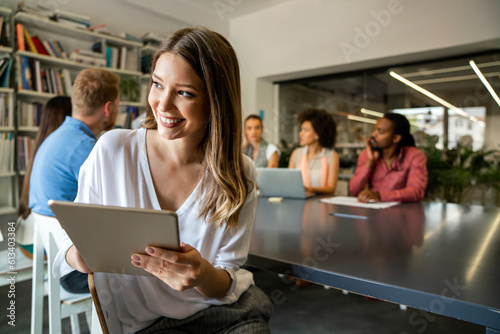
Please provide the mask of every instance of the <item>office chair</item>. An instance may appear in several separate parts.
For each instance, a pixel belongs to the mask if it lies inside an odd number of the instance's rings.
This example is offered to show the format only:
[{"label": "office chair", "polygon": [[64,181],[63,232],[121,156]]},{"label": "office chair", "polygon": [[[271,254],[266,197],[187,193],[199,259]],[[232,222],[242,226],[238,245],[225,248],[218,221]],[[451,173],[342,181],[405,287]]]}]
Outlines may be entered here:
[{"label": "office chair", "polygon": [[[35,219],[34,234],[33,263],[32,296],[31,334],[42,334],[43,305],[44,289],[48,295],[49,303],[49,332],[52,334],[58,334],[62,332],[62,319],[69,316],[73,334],[80,334],[80,326],[78,316],[79,313],[85,312],[87,317],[87,322],[90,328],[91,323],[90,316],[92,301],[90,293],[76,294],[70,293],[64,290],[60,285],[60,279],[53,277],[52,272],[53,263],[60,245],[57,243],[62,240],[63,232],[56,218],[32,213]],[[47,253],[48,275],[48,280],[44,283],[44,249]]]}]

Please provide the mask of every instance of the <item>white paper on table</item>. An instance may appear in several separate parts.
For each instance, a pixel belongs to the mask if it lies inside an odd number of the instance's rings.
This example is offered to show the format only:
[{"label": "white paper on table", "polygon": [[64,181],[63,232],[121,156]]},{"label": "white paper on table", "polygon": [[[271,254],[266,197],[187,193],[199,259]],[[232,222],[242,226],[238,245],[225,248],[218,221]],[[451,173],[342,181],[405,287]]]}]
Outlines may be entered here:
[{"label": "white paper on table", "polygon": [[332,204],[352,206],[368,208],[379,209],[387,208],[396,205],[401,202],[382,202],[366,203],[358,202],[357,197],[339,196],[334,196],[336,197],[324,198],[320,199],[321,202]]}]

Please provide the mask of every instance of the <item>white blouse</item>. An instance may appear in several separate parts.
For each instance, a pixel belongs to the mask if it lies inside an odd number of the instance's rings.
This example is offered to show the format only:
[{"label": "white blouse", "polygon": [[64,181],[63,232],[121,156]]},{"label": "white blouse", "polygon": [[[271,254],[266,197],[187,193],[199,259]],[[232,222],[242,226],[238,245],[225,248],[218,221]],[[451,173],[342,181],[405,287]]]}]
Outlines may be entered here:
[{"label": "white blouse", "polygon": [[[234,303],[253,283],[253,274],[239,267],[245,263],[247,258],[257,202],[255,189],[249,194],[239,216],[239,224],[237,229],[216,228],[198,217],[200,209],[196,200],[201,181],[194,191],[176,212],[178,216],[180,240],[196,248],[206,260],[216,267],[222,267],[228,271],[233,280],[228,296],[221,299],[216,299],[204,297],[194,289],[183,291],[176,291],[160,280],[154,277],[99,273],[94,274],[95,284],[98,288],[99,298],[109,300],[105,308],[113,304],[111,312],[116,313],[124,333],[131,333],[147,327],[163,316],[178,319],[182,319],[210,306]],[[102,136],[80,170],[78,194],[75,202],[131,207],[161,209],[154,188],[146,150],[146,128],[137,130],[113,130]],[[72,244],[69,238],[58,253],[54,270],[59,275],[64,275],[65,254]],[[250,158],[245,156],[244,161],[248,179],[255,181],[256,171]],[[107,292],[101,297],[102,291]]]}]

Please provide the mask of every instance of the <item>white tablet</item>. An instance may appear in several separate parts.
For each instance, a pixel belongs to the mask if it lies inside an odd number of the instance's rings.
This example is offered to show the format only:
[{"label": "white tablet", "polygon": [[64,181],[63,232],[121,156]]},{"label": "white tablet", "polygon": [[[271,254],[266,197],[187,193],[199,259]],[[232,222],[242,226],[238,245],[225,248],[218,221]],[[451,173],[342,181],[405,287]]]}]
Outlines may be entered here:
[{"label": "white tablet", "polygon": [[178,222],[176,213],[171,211],[120,207],[50,200],[49,205],[62,227],[66,232],[92,271],[133,275],[153,276],[146,271],[131,264],[131,254],[136,253],[145,253],[145,248],[149,245],[175,250],[180,250]]}]

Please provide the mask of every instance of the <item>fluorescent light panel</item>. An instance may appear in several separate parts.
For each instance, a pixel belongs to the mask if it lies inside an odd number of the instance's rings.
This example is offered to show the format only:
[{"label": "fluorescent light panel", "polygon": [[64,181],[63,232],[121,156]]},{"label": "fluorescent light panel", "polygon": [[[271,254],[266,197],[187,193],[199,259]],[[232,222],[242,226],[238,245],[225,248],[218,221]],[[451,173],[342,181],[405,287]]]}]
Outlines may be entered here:
[{"label": "fluorescent light panel", "polygon": [[[383,117],[385,114],[381,112],[370,110],[363,108],[362,107],[360,111],[364,114],[365,114],[377,117]],[[415,126],[422,127],[426,128],[426,129],[430,128],[430,126],[426,124],[417,122],[409,121],[410,124]],[[349,116],[348,117],[349,119]]]},{"label": "fluorescent light panel", "polygon": [[361,108],[360,112],[361,111],[364,115],[365,114],[377,117],[383,117],[384,115],[384,113],[379,112],[371,110],[365,109],[366,108]]},{"label": "fluorescent light panel", "polygon": [[492,96],[499,106],[500,106],[500,100],[498,96],[493,89],[490,84],[486,79],[482,73],[473,60],[470,60],[469,64],[472,67],[476,74],[480,79],[488,90]]},{"label": "fluorescent light panel", "polygon": [[367,123],[376,124],[377,121],[373,119],[363,117],[352,115],[348,115],[347,118],[351,120]]},{"label": "fluorescent light panel", "polygon": [[427,96],[432,99],[462,116],[469,119],[474,122],[479,122],[484,127],[485,123],[472,116],[470,116],[465,112],[457,107],[444,100],[432,93],[410,81],[401,76],[391,70],[390,75],[396,79],[402,82],[408,86]]}]

